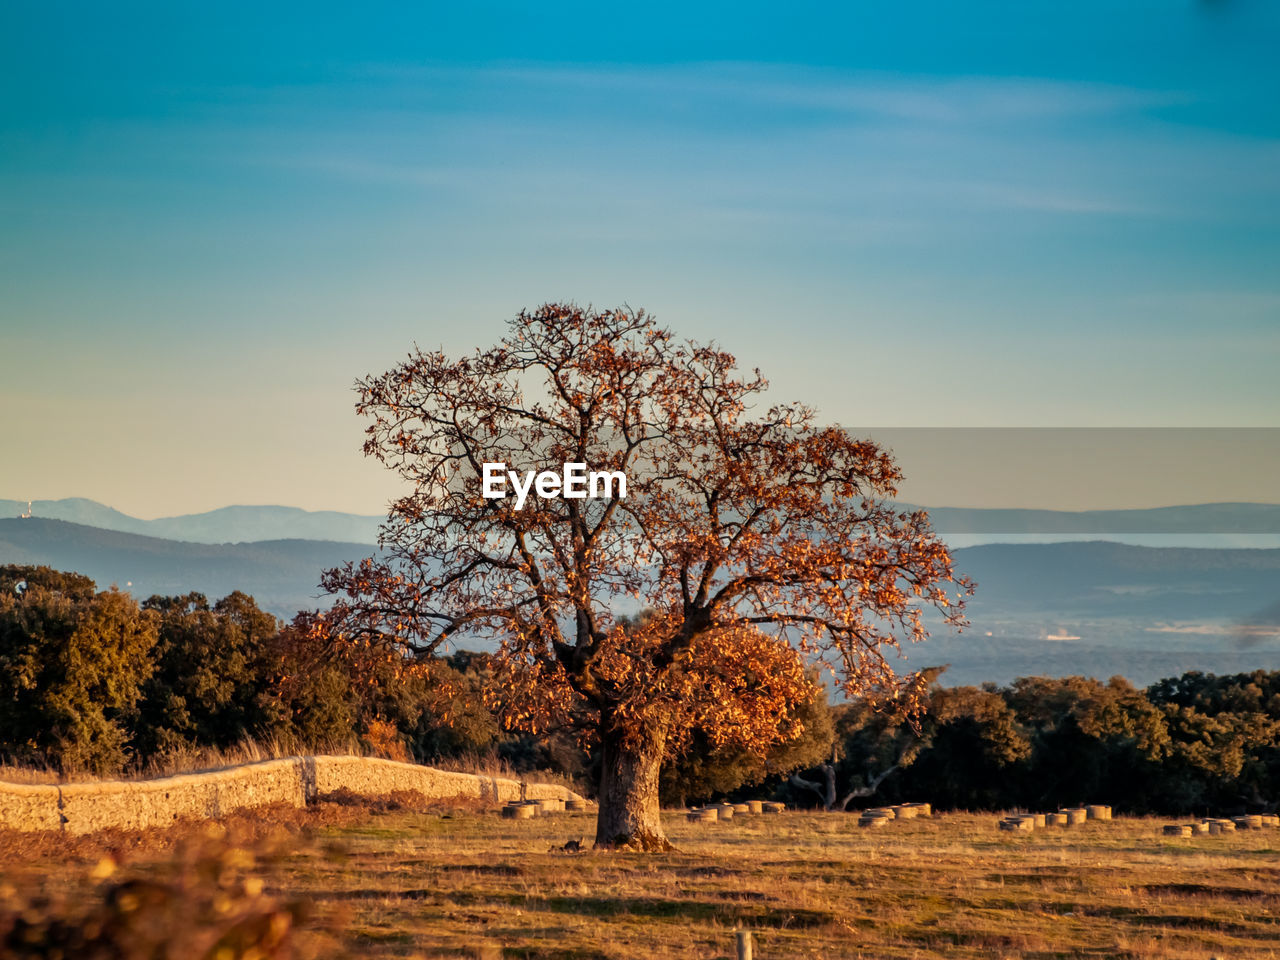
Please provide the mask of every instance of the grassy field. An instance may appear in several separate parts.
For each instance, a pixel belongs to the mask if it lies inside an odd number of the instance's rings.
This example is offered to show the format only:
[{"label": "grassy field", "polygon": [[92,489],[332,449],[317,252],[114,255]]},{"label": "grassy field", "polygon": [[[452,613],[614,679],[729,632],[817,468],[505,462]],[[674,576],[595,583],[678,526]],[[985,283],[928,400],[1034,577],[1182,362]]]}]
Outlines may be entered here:
[{"label": "grassy field", "polygon": [[[591,839],[594,825],[591,814],[568,814],[530,821],[503,821],[495,810],[436,804],[432,809],[379,811],[323,805],[293,824],[292,853],[257,867],[267,895],[310,899],[317,924],[332,931],[328,951],[349,957],[731,957],[737,926],[754,932],[757,957],[972,958],[1266,958],[1280,956],[1280,831],[1268,830],[1185,839],[1160,836],[1161,819],[1122,819],[1023,835],[998,832],[995,815],[947,814],[862,830],[849,815],[792,813],[694,825],[672,812],[666,828],[681,852],[663,856],[551,852],[569,839]],[[170,838],[160,835],[37,840],[12,834],[0,840],[0,873],[9,889],[77,902],[103,881],[101,859],[107,855],[124,864],[117,875],[162,872]],[[264,824],[244,817],[240,826],[265,830]]]}]

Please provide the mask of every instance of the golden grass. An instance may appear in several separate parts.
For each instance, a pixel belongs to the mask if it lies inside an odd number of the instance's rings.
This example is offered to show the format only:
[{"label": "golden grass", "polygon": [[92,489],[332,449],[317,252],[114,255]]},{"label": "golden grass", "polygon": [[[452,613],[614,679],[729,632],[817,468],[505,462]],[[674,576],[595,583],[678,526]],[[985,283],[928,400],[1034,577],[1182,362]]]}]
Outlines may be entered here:
[{"label": "golden grass", "polygon": [[[1123,819],[1023,834],[1000,833],[994,814],[950,814],[862,830],[852,815],[795,813],[736,817],[728,823],[692,824],[672,811],[665,826],[680,852],[669,855],[558,853],[550,849],[595,832],[592,814],[568,814],[529,821],[502,820],[495,809],[436,805],[429,809],[392,810],[317,821],[294,854],[262,867],[268,894],[308,898],[341,939],[343,955],[377,957],[732,957],[735,927],[753,930],[759,958],[805,957],[896,958],[1125,958],[1129,960],[1195,960],[1276,957],[1280,952],[1280,830],[1187,838],[1161,837],[1162,819]],[[0,865],[18,888],[86,894],[95,882],[85,874],[101,851],[45,848]]]},{"label": "golden grass", "polygon": [[477,754],[473,753],[453,758],[443,758],[429,762],[428,765],[441,770],[534,783],[562,786],[579,794],[584,793],[584,786],[571,777],[555,771],[547,770],[518,771],[509,762],[493,754]]},{"label": "golden grass", "polygon": [[179,774],[217,770],[242,764],[298,755],[302,753],[345,756],[379,756],[377,752],[364,749],[357,740],[322,744],[302,750],[296,745],[273,739],[247,738],[228,748],[198,747],[171,750],[145,763],[131,766],[119,774],[97,775],[88,771],[74,769],[61,772],[52,768],[27,765],[0,764],[0,782],[32,784],[56,784],[149,779]]},{"label": "golden grass", "polygon": [[[0,763],[0,782],[40,785],[150,779],[180,774],[212,771],[254,762],[303,755],[382,757],[388,759],[403,759],[389,755],[386,750],[370,749],[356,740],[311,745],[305,747],[273,739],[248,738],[228,748],[198,747],[170,751],[163,755],[114,775],[97,775],[87,771],[71,770],[63,772],[47,767]],[[472,755],[428,764],[438,769],[543,784],[561,785],[580,793],[580,786],[571,779],[552,771],[515,771],[509,764],[494,756]]]}]

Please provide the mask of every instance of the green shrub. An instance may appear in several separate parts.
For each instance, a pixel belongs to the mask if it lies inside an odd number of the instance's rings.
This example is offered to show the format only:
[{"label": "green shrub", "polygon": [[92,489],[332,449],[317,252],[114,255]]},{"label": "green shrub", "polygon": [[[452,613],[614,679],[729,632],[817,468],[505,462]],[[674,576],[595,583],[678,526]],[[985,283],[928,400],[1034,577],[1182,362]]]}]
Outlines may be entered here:
[{"label": "green shrub", "polygon": [[[72,574],[60,574],[47,568],[0,566],[0,748],[21,762],[52,766],[62,771],[81,769],[100,774],[118,771],[127,760],[126,749],[140,694],[140,686],[152,670],[150,655],[157,638],[157,618],[153,612],[140,610],[131,597],[114,589],[95,593],[92,580]],[[25,591],[15,588],[25,580]]]}]

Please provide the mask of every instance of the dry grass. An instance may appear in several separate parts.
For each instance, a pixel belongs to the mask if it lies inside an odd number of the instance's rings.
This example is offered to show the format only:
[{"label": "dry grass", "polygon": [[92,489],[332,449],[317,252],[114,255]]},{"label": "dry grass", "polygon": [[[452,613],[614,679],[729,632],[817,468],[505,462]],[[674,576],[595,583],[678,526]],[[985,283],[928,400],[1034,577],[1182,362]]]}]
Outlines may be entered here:
[{"label": "dry grass", "polygon": [[562,786],[579,794],[584,793],[584,786],[570,777],[551,770],[518,771],[507,761],[493,754],[469,754],[461,757],[431,761],[429,765],[441,770],[478,775],[483,777],[502,778],[533,783]]},{"label": "dry grass", "polygon": [[71,770],[60,772],[52,768],[26,765],[0,764],[0,781],[29,784],[57,784],[149,779],[179,774],[218,770],[243,764],[298,755],[302,753],[345,756],[377,756],[381,754],[363,748],[357,740],[323,744],[303,749],[295,745],[272,739],[256,739],[248,738],[229,748],[195,747],[170,751],[145,763],[132,766],[119,774],[100,776],[84,770]]},{"label": "dry grass", "polygon": [[[62,772],[46,767],[0,763],[0,782],[41,785],[148,779],[188,773],[207,772],[259,761],[309,754],[332,756],[360,756],[402,760],[404,756],[392,756],[388,750],[371,749],[354,740],[301,747],[272,739],[246,739],[232,747],[224,749],[205,747],[169,751],[164,756],[130,768],[118,775],[101,776],[85,771],[73,770]],[[430,764],[438,769],[545,784],[556,784],[580,792],[580,787],[569,778],[551,771],[516,772],[509,764],[494,756],[474,755]]]},{"label": "dry grass", "polygon": [[[311,899],[322,922],[338,931],[342,954],[375,957],[460,956],[650,958],[731,956],[735,926],[754,930],[759,957],[968,958],[1127,958],[1131,960],[1193,960],[1276,957],[1280,952],[1280,831],[1269,830],[1185,839],[1160,836],[1161,819],[1126,819],[1026,834],[999,833],[994,814],[941,816],[892,824],[881,830],[860,829],[851,815],[823,814],[739,817],[725,824],[690,824],[673,812],[666,826],[681,852],[665,856],[554,853],[550,848],[593,833],[593,816],[579,813],[529,821],[503,821],[493,809],[412,802],[395,811],[331,804],[291,816],[304,818],[294,854],[262,866],[268,895]],[[0,870],[17,888],[84,897],[95,882],[85,872],[103,854],[100,848],[55,847],[11,836],[0,840]],[[142,845],[130,856],[139,871],[163,851]]]}]

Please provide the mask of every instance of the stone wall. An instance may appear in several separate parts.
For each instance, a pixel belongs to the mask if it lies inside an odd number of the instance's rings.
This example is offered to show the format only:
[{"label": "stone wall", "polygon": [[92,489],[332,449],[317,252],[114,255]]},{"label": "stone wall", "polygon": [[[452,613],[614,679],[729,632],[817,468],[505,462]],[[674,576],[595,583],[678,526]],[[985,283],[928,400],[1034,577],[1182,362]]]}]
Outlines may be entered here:
[{"label": "stone wall", "polygon": [[24,830],[57,830],[62,827],[59,812],[60,802],[60,788],[56,786],[34,785],[24,785],[0,783],[0,826]]},{"label": "stone wall", "polygon": [[[47,786],[0,783],[0,829],[33,830],[60,830],[79,835],[110,827],[133,829],[168,825],[180,818],[214,818],[235,810],[274,803],[301,807],[318,796],[343,790],[370,797],[384,796],[395,790],[417,791],[430,798],[468,797],[498,802],[520,798],[518,781],[452,772],[381,759],[346,756],[306,756],[264,761],[219,770],[141,781],[118,781]],[[579,796],[560,785],[528,784],[529,799],[552,797],[571,799]]]},{"label": "stone wall", "polygon": [[[362,795],[384,795],[394,790],[408,790],[417,791],[429,797],[467,797],[499,802],[521,799],[519,782],[512,780],[438,770],[433,768],[381,759],[346,756],[316,756],[302,759],[304,778],[309,778],[308,797],[335,792],[343,788]],[[577,798],[576,794],[562,787],[542,784],[527,784],[527,799],[554,797],[565,799]]]}]

